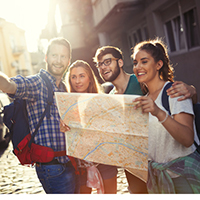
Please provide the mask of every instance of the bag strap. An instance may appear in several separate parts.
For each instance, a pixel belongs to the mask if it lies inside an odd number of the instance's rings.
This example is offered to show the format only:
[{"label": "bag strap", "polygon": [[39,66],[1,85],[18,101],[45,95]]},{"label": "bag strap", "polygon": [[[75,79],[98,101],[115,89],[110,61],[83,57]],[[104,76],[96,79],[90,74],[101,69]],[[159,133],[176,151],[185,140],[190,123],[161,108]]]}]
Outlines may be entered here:
[{"label": "bag strap", "polygon": [[39,75],[42,77],[45,82],[48,89],[48,93],[47,106],[47,118],[50,118],[50,107],[53,103],[53,99],[54,93],[51,81],[50,82],[49,78],[44,74]]},{"label": "bag strap", "polygon": [[62,151],[54,151],[54,155],[55,157],[66,156],[66,150]]},{"label": "bag strap", "polygon": [[[195,117],[195,124],[198,138],[200,141],[200,122],[199,124],[200,118],[200,103],[199,102],[193,105],[193,106]],[[197,148],[197,150],[200,154],[200,144],[199,146],[195,140],[194,142],[194,143]]]},{"label": "bag strap", "polygon": [[46,75],[42,74],[40,75],[45,82],[48,89],[48,93],[47,106],[46,105],[45,110],[42,115],[35,129],[35,130],[31,136],[31,139],[29,143],[29,148],[34,140],[35,135],[36,135],[39,128],[46,114],[48,119],[49,117],[50,119],[50,107],[53,103],[53,93],[54,95],[52,84],[48,78],[47,79]]},{"label": "bag strap", "polygon": [[170,82],[166,84],[163,90],[162,95],[162,104],[164,108],[168,111],[169,115],[171,115],[171,113],[169,105],[169,96],[167,94],[166,90],[170,88],[172,86],[173,82]]}]

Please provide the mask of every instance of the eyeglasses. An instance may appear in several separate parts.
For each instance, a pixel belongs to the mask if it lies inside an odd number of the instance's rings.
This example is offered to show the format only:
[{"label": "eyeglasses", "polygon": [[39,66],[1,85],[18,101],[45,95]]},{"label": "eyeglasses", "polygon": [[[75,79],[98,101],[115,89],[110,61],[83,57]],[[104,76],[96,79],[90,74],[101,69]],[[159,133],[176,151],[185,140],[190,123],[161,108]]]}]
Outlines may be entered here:
[{"label": "eyeglasses", "polygon": [[96,68],[101,68],[101,67],[104,63],[104,66],[109,66],[111,64],[112,60],[114,60],[118,61],[120,59],[116,58],[108,58],[106,59],[102,62],[98,62],[96,66],[98,67]]}]

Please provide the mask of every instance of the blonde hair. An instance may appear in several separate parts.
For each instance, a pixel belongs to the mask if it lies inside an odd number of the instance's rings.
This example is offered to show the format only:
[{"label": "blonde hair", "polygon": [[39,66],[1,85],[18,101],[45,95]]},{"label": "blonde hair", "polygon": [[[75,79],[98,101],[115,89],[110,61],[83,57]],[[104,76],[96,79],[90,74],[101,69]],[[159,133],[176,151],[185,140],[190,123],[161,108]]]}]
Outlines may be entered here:
[{"label": "blonde hair", "polygon": [[88,63],[82,60],[78,60],[74,62],[70,65],[70,66],[67,73],[66,78],[68,92],[76,92],[72,86],[71,79],[71,72],[73,68],[81,67],[84,68],[84,69],[88,76],[90,80],[90,83],[88,89],[88,93],[102,93],[102,90],[94,73],[92,69]]}]

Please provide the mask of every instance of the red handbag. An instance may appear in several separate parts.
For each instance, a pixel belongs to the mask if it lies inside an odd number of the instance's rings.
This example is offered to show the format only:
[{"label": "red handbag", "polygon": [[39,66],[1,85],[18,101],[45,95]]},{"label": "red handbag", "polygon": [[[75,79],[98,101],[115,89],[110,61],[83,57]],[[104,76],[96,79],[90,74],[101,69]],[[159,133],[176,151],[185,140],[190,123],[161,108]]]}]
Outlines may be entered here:
[{"label": "red handbag", "polygon": [[66,151],[55,151],[51,148],[49,147],[43,146],[33,143],[32,142],[30,147],[29,148],[29,143],[31,139],[31,135],[30,133],[16,146],[18,147],[14,149],[14,153],[18,158],[20,162],[22,165],[27,164],[32,164],[32,165],[37,162],[44,163],[52,161],[54,158],[55,157],[64,156],[66,155]]}]

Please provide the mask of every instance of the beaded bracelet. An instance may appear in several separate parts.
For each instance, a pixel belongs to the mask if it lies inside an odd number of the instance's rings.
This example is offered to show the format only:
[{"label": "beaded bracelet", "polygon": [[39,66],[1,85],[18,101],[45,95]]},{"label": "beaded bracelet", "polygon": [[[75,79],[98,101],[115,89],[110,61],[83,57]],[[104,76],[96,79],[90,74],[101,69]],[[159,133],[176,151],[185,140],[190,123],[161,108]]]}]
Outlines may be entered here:
[{"label": "beaded bracelet", "polygon": [[166,115],[164,120],[158,122],[162,123],[161,124],[165,122],[166,121],[168,117],[168,113],[166,111]]}]

